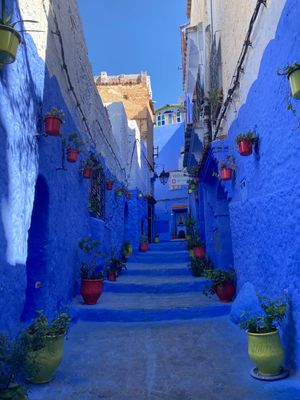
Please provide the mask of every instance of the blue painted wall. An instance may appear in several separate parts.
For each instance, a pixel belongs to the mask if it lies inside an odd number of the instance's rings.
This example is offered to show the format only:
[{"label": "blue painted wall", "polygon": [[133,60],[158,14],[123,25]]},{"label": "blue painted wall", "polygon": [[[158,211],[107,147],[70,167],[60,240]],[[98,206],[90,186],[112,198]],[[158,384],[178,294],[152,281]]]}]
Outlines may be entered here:
[{"label": "blue painted wall", "polygon": [[[89,181],[82,178],[79,162],[73,164],[65,162],[62,170],[62,147],[60,137],[35,137],[36,132],[43,133],[43,121],[45,113],[53,106],[65,110],[65,122],[62,128],[62,133],[69,133],[75,130],[81,132],[77,124],[77,116],[71,115],[64,100],[68,94],[62,92],[55,76],[50,76],[44,61],[39,58],[34,44],[29,34],[25,34],[26,45],[20,46],[16,62],[0,71],[0,90],[1,94],[0,117],[0,147],[2,155],[0,162],[0,190],[2,202],[9,198],[12,173],[18,173],[25,181],[27,172],[22,170],[14,171],[8,168],[7,149],[9,145],[8,134],[13,133],[21,139],[8,149],[27,167],[30,161],[34,167],[30,171],[31,176],[36,177],[35,196],[31,206],[32,211],[28,242],[28,254],[27,263],[12,265],[7,262],[7,243],[3,220],[12,218],[8,211],[1,216],[0,224],[0,329],[14,333],[19,329],[21,316],[26,320],[32,317],[35,309],[44,310],[51,318],[59,307],[70,302],[72,296],[78,292],[79,282],[80,256],[78,246],[79,239],[91,234],[103,243],[103,248],[108,255],[113,247],[120,249],[125,237],[124,223],[126,200],[116,196],[115,191],[105,193],[106,199],[106,213],[105,222],[91,217],[88,212],[88,197]],[[141,219],[146,216],[147,203],[130,199],[128,207],[130,215],[135,216],[135,221],[127,230],[129,238],[133,240],[136,249],[140,235]],[[14,204],[19,204],[20,211],[17,217],[21,222],[24,218],[23,210],[31,205],[21,203],[19,198],[14,198]],[[99,160],[106,176],[110,177],[114,175],[114,171],[109,171],[102,156]],[[16,20],[20,19],[17,9],[14,9]],[[8,5],[16,4],[11,1]],[[48,55],[53,58],[53,54]]]},{"label": "blue painted wall", "polygon": [[[175,217],[172,213],[172,206],[175,205],[182,204],[188,206],[187,195],[187,187],[183,187],[178,190],[169,190],[169,181],[166,185],[162,185],[158,179],[155,180],[155,198],[157,202],[155,206],[155,216],[154,233],[158,233],[161,241],[170,240],[172,237],[172,232],[174,229],[174,221]],[[178,170],[178,165],[180,153],[184,142],[184,123],[169,125],[162,127],[154,128],[155,143],[160,143],[161,147],[159,153],[159,157],[156,158],[155,163],[160,166],[157,169],[159,174],[164,166],[165,171]]]},{"label": "blue painted wall", "polygon": [[[299,259],[300,243],[300,181],[299,177],[300,161],[300,131],[299,127],[300,103],[293,101],[297,113],[296,117],[286,108],[290,90],[288,79],[276,75],[277,68],[300,60],[300,9],[298,0],[287,0],[280,20],[275,38],[269,43],[262,58],[258,77],[250,89],[246,102],[241,108],[236,119],[230,128],[228,138],[224,144],[228,146],[227,153],[233,156],[236,167],[236,177],[229,183],[221,183],[226,194],[229,209],[234,265],[237,271],[239,290],[245,282],[250,281],[258,291],[270,296],[282,295],[285,290],[290,298],[289,314],[283,335],[287,352],[287,362],[290,367],[300,368],[300,318],[299,275],[300,263]],[[218,199],[219,181],[210,177],[216,169],[218,160],[224,159],[224,154],[217,149],[220,144],[215,142],[215,150],[209,155],[206,166],[204,190],[204,205],[206,242],[209,254],[216,261],[214,250],[211,242],[215,227],[215,212],[224,198]],[[236,135],[240,132],[246,132],[253,128],[259,136],[259,153],[246,157],[240,156],[234,143]],[[227,243],[228,253],[230,252],[230,243]]]}]

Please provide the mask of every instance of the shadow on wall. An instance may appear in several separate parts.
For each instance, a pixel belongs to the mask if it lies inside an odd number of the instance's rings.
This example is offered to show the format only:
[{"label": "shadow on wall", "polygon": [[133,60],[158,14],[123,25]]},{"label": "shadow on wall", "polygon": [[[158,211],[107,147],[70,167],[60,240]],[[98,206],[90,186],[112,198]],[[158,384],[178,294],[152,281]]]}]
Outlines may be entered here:
[{"label": "shadow on wall", "polygon": [[22,316],[22,320],[29,320],[36,316],[35,310],[43,309],[47,301],[47,262],[47,248],[49,237],[49,226],[48,222],[49,214],[49,193],[48,186],[43,176],[39,176],[36,184],[34,205],[32,214],[31,225],[29,232],[28,245],[28,254],[26,266],[27,276],[27,285],[25,305]]}]

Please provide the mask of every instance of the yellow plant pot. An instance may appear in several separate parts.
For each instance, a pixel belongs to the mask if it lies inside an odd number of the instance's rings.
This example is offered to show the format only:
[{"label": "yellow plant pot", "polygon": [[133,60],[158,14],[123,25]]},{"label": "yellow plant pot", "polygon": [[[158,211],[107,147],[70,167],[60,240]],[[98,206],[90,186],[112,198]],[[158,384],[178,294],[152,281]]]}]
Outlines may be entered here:
[{"label": "yellow plant pot", "polygon": [[260,374],[266,376],[275,376],[280,374],[284,360],[284,352],[278,330],[268,333],[254,333],[248,332],[248,353],[250,358],[255,364]]},{"label": "yellow plant pot", "polygon": [[34,367],[30,374],[29,381],[33,383],[38,384],[46,383],[52,380],[53,374],[60,364],[63,358],[64,350],[64,335],[59,335],[61,336],[47,337],[46,336],[45,345],[42,349],[30,353],[30,358],[34,363]]},{"label": "yellow plant pot", "polygon": [[159,243],[159,237],[155,237],[154,239],[154,243]]},{"label": "yellow plant pot", "polygon": [[132,245],[127,245],[129,246],[124,247],[123,252],[125,257],[128,257],[132,255],[132,251],[133,251]]},{"label": "yellow plant pot", "polygon": [[21,41],[21,37],[19,33],[13,29],[13,28],[6,25],[1,25],[0,23],[0,64],[9,64],[14,62],[16,58],[16,55],[18,47]]},{"label": "yellow plant pot", "polygon": [[297,69],[295,70],[289,74],[288,78],[290,83],[292,94],[293,97],[299,100],[300,100],[300,69]]}]

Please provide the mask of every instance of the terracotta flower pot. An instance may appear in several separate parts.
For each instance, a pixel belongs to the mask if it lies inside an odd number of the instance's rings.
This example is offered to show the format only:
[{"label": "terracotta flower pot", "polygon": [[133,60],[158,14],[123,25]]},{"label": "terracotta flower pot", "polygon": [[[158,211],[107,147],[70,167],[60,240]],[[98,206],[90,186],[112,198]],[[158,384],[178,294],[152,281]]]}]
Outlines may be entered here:
[{"label": "terracotta flower pot", "polygon": [[92,176],[92,169],[88,167],[85,167],[83,170],[83,177],[86,179],[90,179]]},{"label": "terracotta flower pot", "polygon": [[60,132],[60,128],[62,123],[61,119],[55,116],[46,116],[45,121],[45,133],[51,136],[59,136]]},{"label": "terracotta flower pot", "polygon": [[248,155],[252,154],[252,145],[251,141],[247,139],[243,139],[238,143],[239,151],[240,155],[244,156],[248,156]]},{"label": "terracotta flower pot", "polygon": [[199,199],[199,195],[196,191],[195,196],[195,200],[198,200]]},{"label": "terracotta flower pot", "polygon": [[231,168],[223,167],[221,169],[221,179],[224,180],[231,180],[232,174],[232,170]]},{"label": "terracotta flower pot", "polygon": [[109,272],[108,275],[108,280],[111,281],[116,281],[117,279],[117,274],[114,272]]},{"label": "terracotta flower pot", "polygon": [[131,193],[126,193],[126,199],[129,199],[127,200],[131,199]]},{"label": "terracotta flower pot", "polygon": [[103,291],[103,280],[101,279],[97,279],[93,280],[89,279],[82,279],[80,293],[83,298],[85,304],[91,305],[96,304]]},{"label": "terracotta flower pot", "polygon": [[147,243],[143,242],[145,243],[140,243],[140,251],[142,252],[146,252],[148,249],[148,243]]},{"label": "terracotta flower pot", "polygon": [[77,161],[79,152],[78,149],[68,148],[67,151],[67,161],[73,163],[75,163]]},{"label": "terracotta flower pot", "polygon": [[222,284],[218,285],[215,287],[215,291],[217,295],[222,302],[228,302],[232,301],[236,291],[234,282],[232,281],[227,281],[229,282],[225,282]]},{"label": "terracotta flower pot", "polygon": [[113,182],[110,181],[106,183],[106,189],[109,191],[111,191],[113,187]]},{"label": "terracotta flower pot", "polygon": [[206,257],[205,256],[205,250],[204,246],[194,246],[192,250],[195,257],[202,258]]}]

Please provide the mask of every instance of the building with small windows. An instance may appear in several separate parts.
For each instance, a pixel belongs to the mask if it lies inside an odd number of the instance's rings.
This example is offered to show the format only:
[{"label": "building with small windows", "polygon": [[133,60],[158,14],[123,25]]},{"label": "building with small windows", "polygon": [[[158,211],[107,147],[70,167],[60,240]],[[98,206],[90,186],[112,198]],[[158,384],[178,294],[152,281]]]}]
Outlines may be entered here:
[{"label": "building with small windows", "polygon": [[155,111],[155,126],[158,127],[167,125],[171,125],[183,122],[184,120],[184,113],[182,107],[178,104],[168,104],[160,108]]}]

